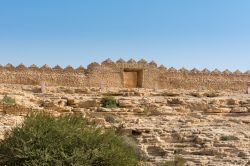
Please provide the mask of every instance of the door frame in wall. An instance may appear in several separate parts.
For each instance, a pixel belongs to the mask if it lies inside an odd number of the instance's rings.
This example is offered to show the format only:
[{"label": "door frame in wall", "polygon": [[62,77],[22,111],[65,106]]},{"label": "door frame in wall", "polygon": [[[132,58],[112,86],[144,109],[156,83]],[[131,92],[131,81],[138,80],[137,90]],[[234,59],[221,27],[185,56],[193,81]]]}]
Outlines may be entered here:
[{"label": "door frame in wall", "polygon": [[137,83],[136,87],[133,88],[142,88],[143,87],[144,77],[144,73],[143,69],[124,69],[122,72],[123,87],[125,87],[124,73],[127,72],[136,72],[137,74],[137,81],[136,79]]}]

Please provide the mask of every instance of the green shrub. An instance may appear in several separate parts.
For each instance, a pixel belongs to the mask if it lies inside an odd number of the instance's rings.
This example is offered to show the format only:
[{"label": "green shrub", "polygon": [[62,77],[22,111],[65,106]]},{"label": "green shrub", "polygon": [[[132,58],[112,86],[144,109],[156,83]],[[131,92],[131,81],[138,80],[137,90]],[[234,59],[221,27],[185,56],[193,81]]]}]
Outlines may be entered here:
[{"label": "green shrub", "polygon": [[12,105],[14,105],[16,103],[14,98],[8,97],[10,96],[5,95],[2,100],[3,104]]},{"label": "green shrub", "polygon": [[184,165],[186,161],[185,159],[180,156],[176,155],[173,161],[167,161],[163,163],[158,164],[158,166],[184,166]]},{"label": "green shrub", "polygon": [[105,121],[111,123],[116,123],[117,122],[114,116],[110,115],[106,115],[105,117]]},{"label": "green shrub", "polygon": [[79,165],[88,166],[136,166],[138,162],[139,157],[135,148],[128,144],[126,140],[116,134],[112,131],[99,128],[87,122],[87,121],[76,115],[66,115],[55,118],[46,113],[32,113],[26,117],[22,126],[14,128],[11,132],[7,133],[5,139],[0,142],[0,165],[21,166],[32,166],[36,165],[57,166],[81,166]]},{"label": "green shrub", "polygon": [[112,96],[107,96],[103,98],[102,101],[103,107],[108,108],[117,108],[118,106],[116,99]]},{"label": "green shrub", "polygon": [[149,115],[148,116],[152,114],[152,112],[150,108],[146,106],[143,108],[143,112],[145,115]]},{"label": "green shrub", "polygon": [[235,136],[231,135],[224,135],[220,137],[220,140],[223,141],[228,141],[235,140],[239,140],[239,138]]}]

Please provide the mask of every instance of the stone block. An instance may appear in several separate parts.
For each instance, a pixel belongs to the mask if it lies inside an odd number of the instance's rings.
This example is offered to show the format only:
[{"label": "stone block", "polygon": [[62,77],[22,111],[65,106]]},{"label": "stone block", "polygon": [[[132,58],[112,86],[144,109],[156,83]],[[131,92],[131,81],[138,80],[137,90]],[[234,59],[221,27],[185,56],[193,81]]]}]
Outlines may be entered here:
[{"label": "stone block", "polygon": [[231,112],[231,108],[229,108],[219,107],[220,108],[217,107],[213,108],[210,108],[206,110],[205,111],[205,112],[210,113],[227,113]]},{"label": "stone block", "polygon": [[131,108],[129,107],[134,107],[135,106],[132,102],[131,100],[119,100],[118,103],[120,107]]},{"label": "stone block", "polygon": [[101,105],[94,99],[88,99],[90,100],[80,101],[79,102],[77,105],[77,107],[82,108],[98,107]]},{"label": "stone block", "polygon": [[232,109],[231,112],[234,113],[244,113],[248,112],[248,109],[245,107],[236,107]]}]

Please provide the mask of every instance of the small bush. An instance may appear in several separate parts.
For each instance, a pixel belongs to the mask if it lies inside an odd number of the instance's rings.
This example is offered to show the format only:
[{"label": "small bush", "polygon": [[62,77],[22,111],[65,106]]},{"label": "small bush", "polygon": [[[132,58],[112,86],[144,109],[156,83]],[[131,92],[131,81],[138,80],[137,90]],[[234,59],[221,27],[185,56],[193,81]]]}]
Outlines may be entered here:
[{"label": "small bush", "polygon": [[105,97],[104,97],[102,101],[103,107],[108,108],[117,108],[118,106],[116,99],[112,96],[107,96]]},{"label": "small bush", "polygon": [[2,100],[3,104],[10,105],[14,105],[16,103],[14,98],[8,97],[10,96],[5,95]]},{"label": "small bush", "polygon": [[87,122],[87,121],[76,115],[68,115],[55,118],[48,114],[44,113],[33,113],[26,117],[22,126],[14,128],[13,130],[6,135],[5,139],[0,142],[0,165],[21,166],[47,165],[54,166],[77,166],[81,165],[88,166],[136,166],[139,159],[136,149],[126,142],[128,141],[112,132],[114,131],[100,129]]},{"label": "small bush", "polygon": [[150,108],[146,106],[143,108],[143,113],[148,116],[152,114],[152,112]]},{"label": "small bush", "polygon": [[224,135],[220,137],[220,140],[223,141],[228,141],[239,140],[239,138],[235,136],[231,135]]},{"label": "small bush", "polygon": [[105,121],[111,123],[116,123],[117,122],[114,116],[110,115],[106,115],[108,116],[105,116]]},{"label": "small bush", "polygon": [[184,166],[184,165],[186,161],[185,159],[180,156],[177,155],[177,157],[176,155],[173,161],[167,161],[163,163],[158,164],[157,166]]}]

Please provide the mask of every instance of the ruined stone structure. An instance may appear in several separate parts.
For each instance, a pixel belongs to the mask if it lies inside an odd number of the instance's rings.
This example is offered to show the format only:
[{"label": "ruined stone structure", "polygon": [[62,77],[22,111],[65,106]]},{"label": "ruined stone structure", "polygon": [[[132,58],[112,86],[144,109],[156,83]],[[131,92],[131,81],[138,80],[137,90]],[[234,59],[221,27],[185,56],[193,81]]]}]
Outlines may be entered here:
[{"label": "ruined stone structure", "polygon": [[210,71],[206,69],[200,71],[194,68],[194,69],[190,71],[183,68],[179,70],[172,68],[168,69],[162,65],[158,67],[156,63],[152,61],[149,63],[144,60],[143,59],[137,62],[132,59],[126,62],[121,59],[115,62],[108,59],[100,64],[95,62],[90,64],[86,69],[81,66],[74,70],[70,65],[63,69],[58,65],[52,68],[47,65],[45,65],[40,68],[35,65],[27,67],[22,64],[16,67],[10,64],[4,66],[0,66],[0,83],[34,85],[40,85],[43,81],[47,85],[81,87],[102,87],[104,86],[109,87],[141,88],[164,89],[192,89],[223,90],[247,92],[246,91],[248,87],[248,82],[250,82],[250,71],[242,73],[238,70],[234,72],[227,70],[221,72],[218,70]]}]

